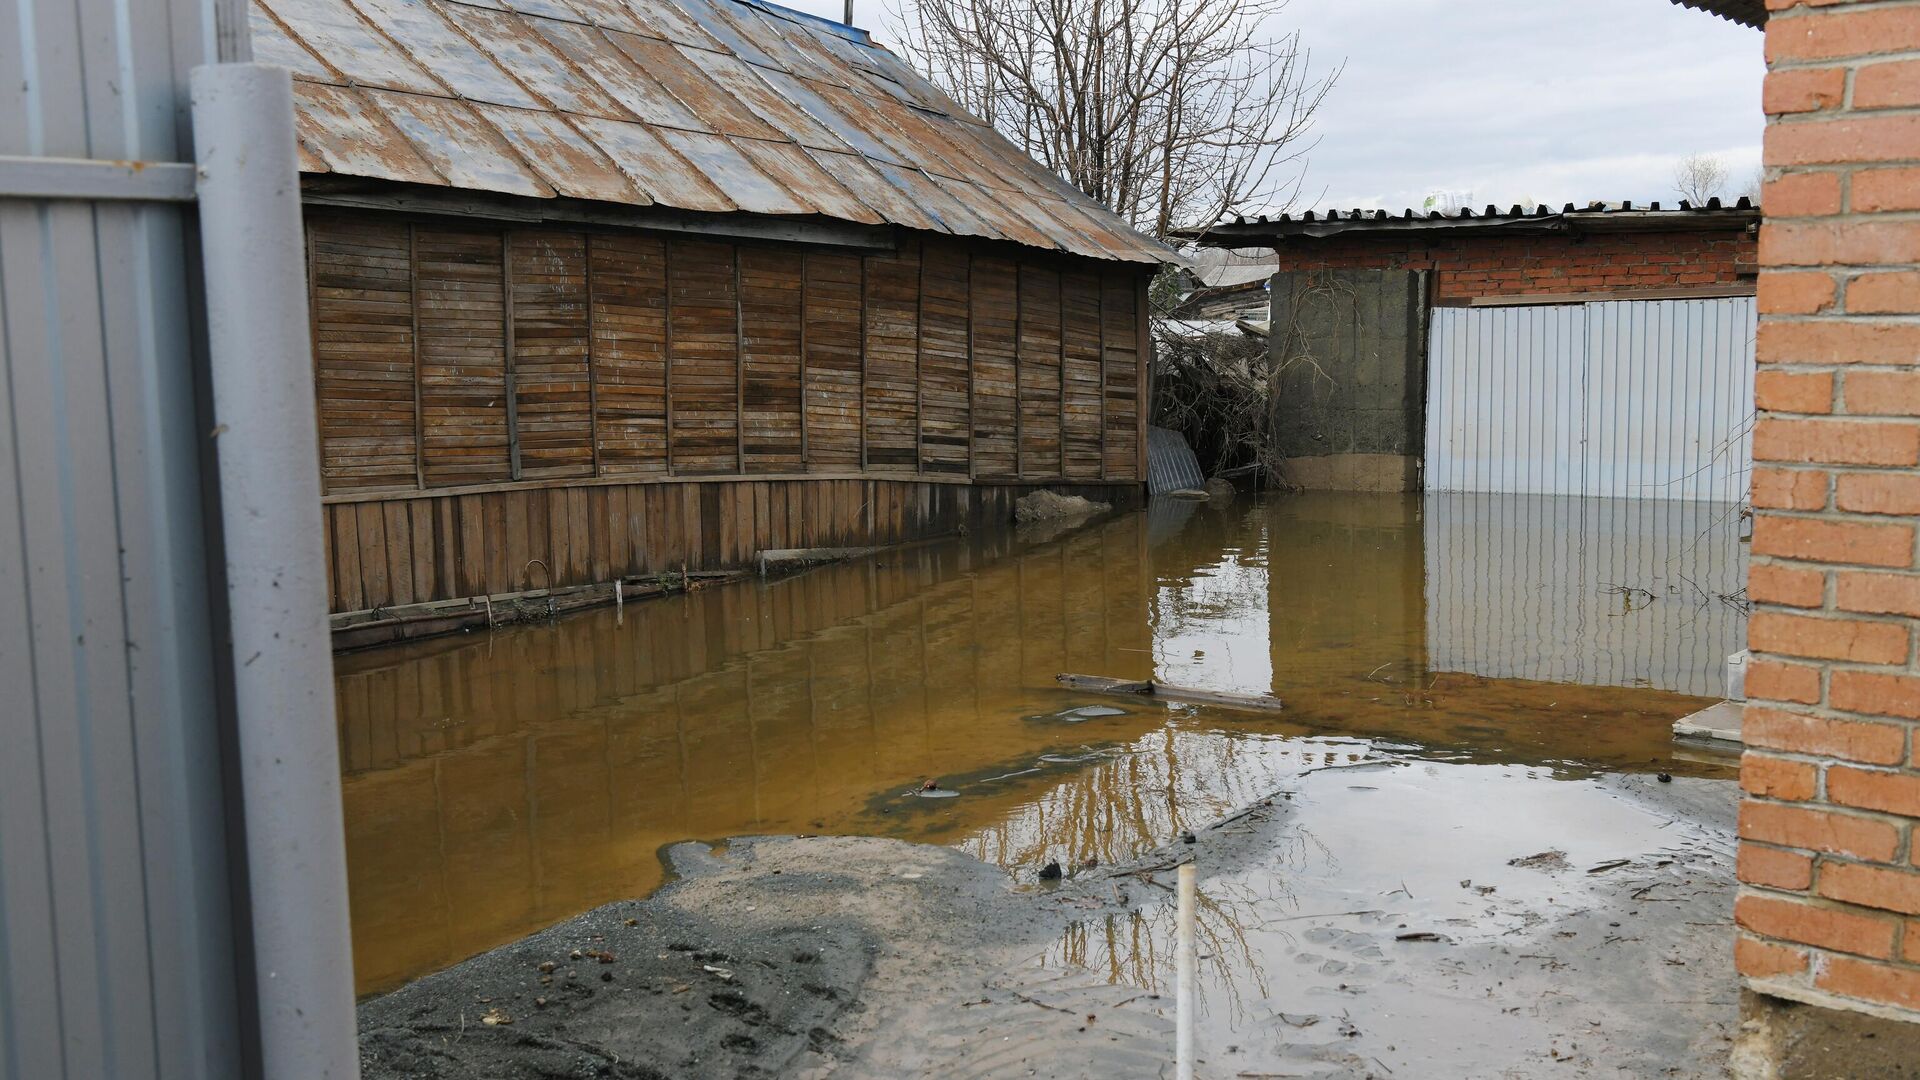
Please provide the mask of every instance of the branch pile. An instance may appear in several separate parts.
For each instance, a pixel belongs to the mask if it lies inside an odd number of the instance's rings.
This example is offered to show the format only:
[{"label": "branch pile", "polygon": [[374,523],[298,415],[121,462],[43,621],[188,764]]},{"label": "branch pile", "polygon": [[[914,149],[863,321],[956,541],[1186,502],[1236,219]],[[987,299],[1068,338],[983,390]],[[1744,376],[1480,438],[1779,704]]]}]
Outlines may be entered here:
[{"label": "branch pile", "polygon": [[1257,475],[1262,483],[1275,475],[1281,458],[1271,424],[1269,397],[1272,379],[1266,341],[1235,330],[1202,330],[1187,324],[1155,320],[1156,347],[1153,392],[1153,424],[1181,432],[1195,452],[1204,472],[1210,476]]}]

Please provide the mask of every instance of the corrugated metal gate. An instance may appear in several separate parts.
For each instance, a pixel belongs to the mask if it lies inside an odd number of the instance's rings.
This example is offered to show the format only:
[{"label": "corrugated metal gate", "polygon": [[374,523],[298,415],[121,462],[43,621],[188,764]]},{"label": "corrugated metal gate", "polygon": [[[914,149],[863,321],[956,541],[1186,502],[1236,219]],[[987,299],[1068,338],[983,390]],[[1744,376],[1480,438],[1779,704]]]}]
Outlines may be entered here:
[{"label": "corrugated metal gate", "polygon": [[1756,312],[1751,296],[1709,299],[1616,301],[1536,306],[1435,308],[1431,322],[1424,486],[1428,491],[1472,491],[1733,502],[1745,499],[1750,463]]}]

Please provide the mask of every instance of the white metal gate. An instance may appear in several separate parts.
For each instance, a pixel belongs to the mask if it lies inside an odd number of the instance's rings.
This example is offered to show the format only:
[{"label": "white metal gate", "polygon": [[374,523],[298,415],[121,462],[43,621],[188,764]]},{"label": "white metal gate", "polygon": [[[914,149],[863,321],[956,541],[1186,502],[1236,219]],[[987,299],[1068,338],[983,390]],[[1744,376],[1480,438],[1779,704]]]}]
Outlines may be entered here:
[{"label": "white metal gate", "polygon": [[1731,502],[1744,500],[1750,468],[1756,313],[1751,296],[1718,299],[1617,301],[1557,305],[1435,308],[1431,320],[1424,485],[1428,491],[1474,491]]}]

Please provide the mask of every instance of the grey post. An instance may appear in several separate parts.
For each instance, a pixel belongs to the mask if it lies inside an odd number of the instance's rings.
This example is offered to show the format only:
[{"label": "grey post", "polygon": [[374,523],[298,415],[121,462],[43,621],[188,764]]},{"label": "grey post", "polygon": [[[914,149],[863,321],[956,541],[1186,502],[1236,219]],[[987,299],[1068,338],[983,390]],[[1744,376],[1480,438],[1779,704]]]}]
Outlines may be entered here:
[{"label": "grey post", "polygon": [[351,1080],[358,1075],[343,830],[334,716],[316,430],[290,77],[282,67],[222,63],[193,70],[191,85],[209,348],[231,632],[231,656],[262,1068],[267,1077]]}]

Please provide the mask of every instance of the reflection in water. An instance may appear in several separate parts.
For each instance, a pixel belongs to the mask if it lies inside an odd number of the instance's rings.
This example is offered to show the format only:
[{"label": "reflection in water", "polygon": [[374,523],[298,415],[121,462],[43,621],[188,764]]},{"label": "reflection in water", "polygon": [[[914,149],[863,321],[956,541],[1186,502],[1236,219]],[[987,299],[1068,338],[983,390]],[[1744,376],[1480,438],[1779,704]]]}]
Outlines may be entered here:
[{"label": "reflection in water", "polygon": [[[1581,603],[1457,605],[1449,596],[1490,596],[1513,576],[1490,548],[1467,560],[1419,498],[1320,495],[1124,516],[1047,543],[972,539],[906,549],[768,584],[740,583],[537,625],[339,657],[336,675],[358,978],[362,992],[376,992],[609,900],[648,892],[663,880],[657,849],[678,840],[762,832],[864,832],[951,843],[1013,869],[1122,859],[1272,793],[1312,768],[1348,764],[1382,744],[1442,760],[1552,764],[1555,777],[1605,768],[1725,771],[1673,759],[1665,725],[1700,702],[1677,694],[1487,676],[1587,675],[1604,682],[1713,692],[1713,684],[1674,677],[1670,660],[1685,620],[1660,624],[1661,649],[1615,647],[1654,629],[1644,610],[1600,624]],[[1277,718],[1068,694],[1052,678],[1066,671],[1277,693],[1289,708]],[[1454,658],[1510,655],[1517,610],[1556,657],[1578,657],[1584,641],[1607,643],[1605,665],[1498,668]],[[1676,555],[1696,582],[1739,557],[1729,526]],[[1720,602],[1690,608],[1723,656],[1739,633],[1739,612]],[[1601,573],[1561,567],[1552,580],[1570,598]],[[933,801],[898,797],[932,777],[961,796]],[[1487,506],[1512,530],[1536,500]],[[1594,534],[1582,549],[1610,573],[1608,533]]]},{"label": "reflection in water", "polygon": [[1426,619],[1433,668],[1496,677],[1609,686],[1646,686],[1716,697],[1725,690],[1725,658],[1744,646],[1745,548],[1731,535],[1738,525],[1738,507],[1713,503],[1459,494],[1429,496],[1424,529],[1427,562]]}]

